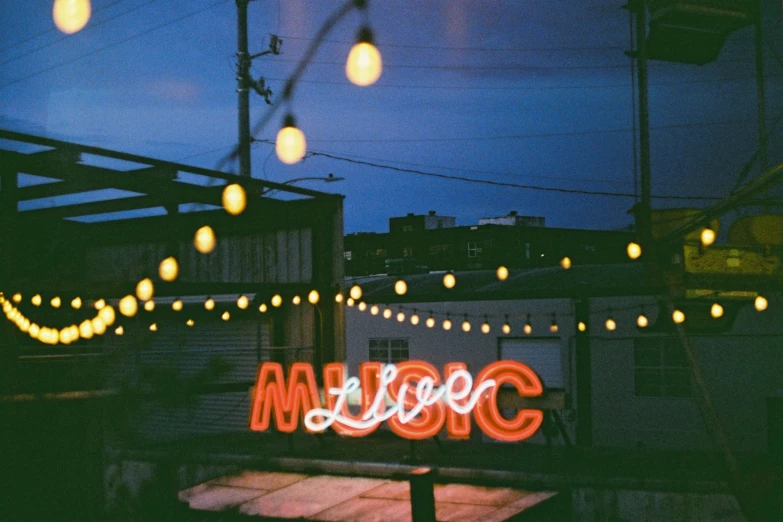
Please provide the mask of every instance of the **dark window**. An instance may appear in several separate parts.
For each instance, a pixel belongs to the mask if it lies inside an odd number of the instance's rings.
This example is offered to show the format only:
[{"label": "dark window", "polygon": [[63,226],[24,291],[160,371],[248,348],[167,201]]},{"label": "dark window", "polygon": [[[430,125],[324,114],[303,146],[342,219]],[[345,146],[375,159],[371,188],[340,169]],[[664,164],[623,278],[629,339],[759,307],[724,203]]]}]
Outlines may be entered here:
[{"label": "dark window", "polygon": [[379,339],[369,339],[369,361],[373,362],[392,363],[392,364],[408,360],[409,358],[408,339],[398,338],[383,338]]},{"label": "dark window", "polygon": [[639,338],[634,340],[634,392],[636,397],[691,397],[691,378],[690,369],[682,347],[677,339],[672,337],[658,337],[654,338]]},{"label": "dark window", "polygon": [[468,258],[480,257],[482,254],[482,242],[467,242]]}]

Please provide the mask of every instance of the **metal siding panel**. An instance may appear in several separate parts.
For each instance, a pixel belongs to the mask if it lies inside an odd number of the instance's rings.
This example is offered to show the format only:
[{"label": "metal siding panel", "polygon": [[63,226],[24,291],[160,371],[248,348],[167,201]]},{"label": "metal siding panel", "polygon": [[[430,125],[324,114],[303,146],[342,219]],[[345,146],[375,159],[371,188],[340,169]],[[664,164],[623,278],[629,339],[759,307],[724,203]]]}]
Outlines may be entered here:
[{"label": "metal siding panel", "polygon": [[287,236],[286,231],[279,231],[276,235],[276,241],[277,265],[278,277],[277,282],[284,283],[288,282],[288,274],[287,269],[288,265]]},{"label": "metal siding panel", "polygon": [[306,228],[301,230],[300,237],[300,257],[301,261],[300,268],[300,281],[305,282],[312,282],[312,276],[313,263],[312,254],[312,228]]},{"label": "metal siding panel", "polygon": [[501,360],[516,360],[527,365],[539,375],[545,387],[550,388],[564,388],[564,378],[562,362],[562,342],[558,339],[501,339]]}]

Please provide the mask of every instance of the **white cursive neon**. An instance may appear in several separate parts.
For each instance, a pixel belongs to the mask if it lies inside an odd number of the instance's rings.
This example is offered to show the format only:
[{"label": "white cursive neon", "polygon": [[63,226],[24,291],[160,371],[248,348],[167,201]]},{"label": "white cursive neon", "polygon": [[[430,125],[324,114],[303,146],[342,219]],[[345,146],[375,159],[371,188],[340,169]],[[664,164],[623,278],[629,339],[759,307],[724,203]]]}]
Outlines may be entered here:
[{"label": "white cursive neon", "polygon": [[[396,401],[389,408],[386,403],[388,386],[394,382],[398,373],[396,366],[389,364],[383,366],[379,386],[371,406],[358,421],[340,414],[347,401],[348,395],[360,388],[360,381],[358,377],[351,377],[346,380],[341,388],[329,388],[328,393],[337,397],[333,409],[315,408],[307,412],[304,419],[305,427],[314,432],[324,431],[336,422],[355,429],[364,429],[378,425],[396,415],[401,423],[405,424],[410,422],[418,416],[424,408],[442,401],[450,408],[460,414],[468,414],[473,410],[484,392],[496,386],[496,382],[493,378],[485,380],[473,391],[473,377],[465,370],[460,369],[453,372],[443,385],[436,387],[432,378],[425,376],[418,381],[415,390],[416,404],[412,409],[406,410],[404,404],[409,385],[404,382],[400,387]],[[455,391],[455,386],[460,380],[464,383],[460,391]],[[464,405],[459,403],[470,397]],[[321,421],[313,420],[319,416]]]}]

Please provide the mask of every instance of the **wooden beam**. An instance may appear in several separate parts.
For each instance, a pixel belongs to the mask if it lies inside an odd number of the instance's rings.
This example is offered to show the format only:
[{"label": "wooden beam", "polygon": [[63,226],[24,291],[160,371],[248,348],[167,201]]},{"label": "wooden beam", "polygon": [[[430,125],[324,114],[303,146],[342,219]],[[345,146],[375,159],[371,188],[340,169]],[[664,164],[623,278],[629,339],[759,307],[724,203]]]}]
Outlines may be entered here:
[{"label": "wooden beam", "polygon": [[158,197],[139,195],[107,200],[45,208],[28,210],[20,212],[22,218],[28,217],[39,220],[60,219],[64,218],[108,213],[113,212],[134,210],[164,206]]}]

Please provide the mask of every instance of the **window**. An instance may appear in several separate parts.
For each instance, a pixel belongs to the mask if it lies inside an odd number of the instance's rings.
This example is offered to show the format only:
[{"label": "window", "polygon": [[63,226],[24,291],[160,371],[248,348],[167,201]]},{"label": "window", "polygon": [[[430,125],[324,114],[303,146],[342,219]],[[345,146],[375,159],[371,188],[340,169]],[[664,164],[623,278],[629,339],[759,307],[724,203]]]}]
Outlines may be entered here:
[{"label": "window", "polygon": [[351,261],[352,257],[352,251],[344,251],[344,259],[347,261]]},{"label": "window", "polygon": [[395,363],[409,360],[408,339],[394,338],[386,338],[382,339],[369,339],[369,362]]},{"label": "window", "polygon": [[403,257],[413,257],[414,253],[414,251],[413,247],[405,246],[407,247],[403,247]]},{"label": "window", "polygon": [[468,254],[468,258],[472,258],[481,256],[482,252],[482,242],[468,242],[467,244]]},{"label": "window", "polygon": [[691,372],[682,347],[677,339],[672,337],[657,337],[655,338],[639,338],[634,340],[634,392],[636,397],[691,397]]},{"label": "window", "polygon": [[405,232],[412,232],[413,230],[413,225],[403,225],[402,227],[402,231]]}]

